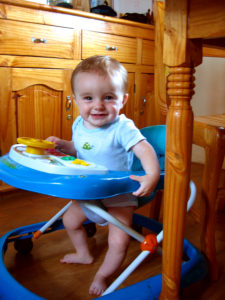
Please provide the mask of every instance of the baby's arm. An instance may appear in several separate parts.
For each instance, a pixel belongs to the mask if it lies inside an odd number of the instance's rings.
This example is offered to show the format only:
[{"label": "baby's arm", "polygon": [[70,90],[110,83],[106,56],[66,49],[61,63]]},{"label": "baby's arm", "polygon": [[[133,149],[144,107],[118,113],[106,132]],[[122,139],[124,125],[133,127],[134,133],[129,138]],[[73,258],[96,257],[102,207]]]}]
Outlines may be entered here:
[{"label": "baby's arm", "polygon": [[136,156],[140,159],[142,166],[145,171],[146,174],[143,176],[139,176],[131,175],[130,177],[131,179],[139,182],[140,186],[138,190],[134,192],[133,191],[133,195],[140,197],[141,196],[147,196],[151,194],[155,187],[159,179],[160,175],[160,168],[156,153],[152,146],[145,140],[142,140],[134,146],[133,145],[132,150]]},{"label": "baby's arm", "polygon": [[57,149],[62,152],[66,154],[76,156],[76,152],[73,141],[70,141],[64,140],[54,136],[51,136],[46,139],[46,140],[54,143],[56,148]]}]

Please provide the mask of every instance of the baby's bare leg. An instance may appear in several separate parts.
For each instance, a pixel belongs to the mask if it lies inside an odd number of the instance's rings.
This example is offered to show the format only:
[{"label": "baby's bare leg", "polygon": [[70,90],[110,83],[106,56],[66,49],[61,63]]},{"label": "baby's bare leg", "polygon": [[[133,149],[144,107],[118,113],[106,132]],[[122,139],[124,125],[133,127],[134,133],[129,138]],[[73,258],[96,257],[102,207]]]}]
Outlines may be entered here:
[{"label": "baby's bare leg", "polygon": [[[97,273],[96,274],[94,279],[89,289],[89,293],[93,295],[100,296],[104,291],[107,288],[106,279],[116,271],[121,265],[125,257],[130,238],[127,234],[115,226],[111,224],[109,224],[108,246],[108,250],[106,254],[105,258]],[[112,207],[108,208],[108,212],[125,224],[131,226],[134,207]]]},{"label": "baby's bare leg", "polygon": [[65,263],[74,263],[89,264],[93,262],[93,258],[88,248],[86,231],[84,229],[82,225],[85,220],[87,219],[83,211],[78,202],[74,201],[70,207],[63,217],[63,222],[69,236],[76,251],[75,253],[71,253],[64,256],[65,257],[60,260],[60,262]]}]

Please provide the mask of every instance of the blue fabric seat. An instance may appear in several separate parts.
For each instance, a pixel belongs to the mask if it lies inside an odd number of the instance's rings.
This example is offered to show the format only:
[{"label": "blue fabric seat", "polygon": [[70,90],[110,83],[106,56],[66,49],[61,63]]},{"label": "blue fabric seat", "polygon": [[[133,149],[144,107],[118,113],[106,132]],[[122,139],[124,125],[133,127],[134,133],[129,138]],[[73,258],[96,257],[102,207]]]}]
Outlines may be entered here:
[{"label": "blue fabric seat", "polygon": [[[138,206],[140,207],[144,205],[153,200],[154,197],[157,189],[163,189],[164,180],[165,164],[165,158],[166,136],[166,125],[155,125],[153,126],[149,126],[141,129],[142,134],[146,137],[147,141],[152,145],[156,152],[160,166],[161,173],[161,177],[156,189],[150,196],[146,197],[140,197],[138,200]],[[132,168],[133,171],[139,171],[143,170],[139,159],[135,156]]]}]

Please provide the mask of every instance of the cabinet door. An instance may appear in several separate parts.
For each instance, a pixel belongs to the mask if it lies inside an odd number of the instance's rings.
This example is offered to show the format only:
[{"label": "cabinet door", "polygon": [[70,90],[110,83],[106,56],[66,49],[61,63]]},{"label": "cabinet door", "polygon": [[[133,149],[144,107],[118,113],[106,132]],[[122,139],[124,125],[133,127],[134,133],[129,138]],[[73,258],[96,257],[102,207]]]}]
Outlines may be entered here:
[{"label": "cabinet door", "polygon": [[151,74],[139,73],[141,74],[137,74],[136,83],[136,101],[135,114],[134,118],[138,127],[141,128],[155,124],[154,109],[154,76],[155,75]]},{"label": "cabinet door", "polygon": [[0,96],[1,135],[0,137],[2,154],[8,152],[11,145],[16,143],[16,137],[23,136],[45,139],[50,135],[54,135],[66,139],[71,139],[71,130],[73,119],[73,105],[70,84],[70,80],[71,70],[28,69],[18,68],[13,69],[5,68],[0,68],[0,77],[4,89],[0,90]]},{"label": "cabinet door", "polygon": [[17,135],[20,137],[32,137],[44,139],[48,137],[49,135],[53,135],[61,137],[61,96],[61,92],[44,85],[36,84],[17,91],[13,91],[12,96],[16,101],[17,131]]}]

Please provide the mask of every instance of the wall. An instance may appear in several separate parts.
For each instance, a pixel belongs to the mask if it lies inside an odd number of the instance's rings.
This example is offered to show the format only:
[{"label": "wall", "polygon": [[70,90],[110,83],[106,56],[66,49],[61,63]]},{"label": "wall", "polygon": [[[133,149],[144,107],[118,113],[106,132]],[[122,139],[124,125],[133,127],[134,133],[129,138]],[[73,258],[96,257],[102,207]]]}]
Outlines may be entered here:
[{"label": "wall", "polygon": [[152,12],[152,0],[113,0],[113,5],[114,9],[117,13],[117,16],[121,15],[119,14],[122,13],[137,13],[146,14],[149,8]]},{"label": "wall", "polygon": [[[195,90],[195,94],[192,99],[192,106],[194,115],[208,115],[225,113],[225,58],[213,57],[204,57],[201,65],[196,68],[196,72],[195,76],[196,78],[195,82],[196,86]],[[198,146],[193,145],[192,161],[202,163],[204,163],[204,152],[202,148]],[[225,161],[223,166],[225,169]]]}]

